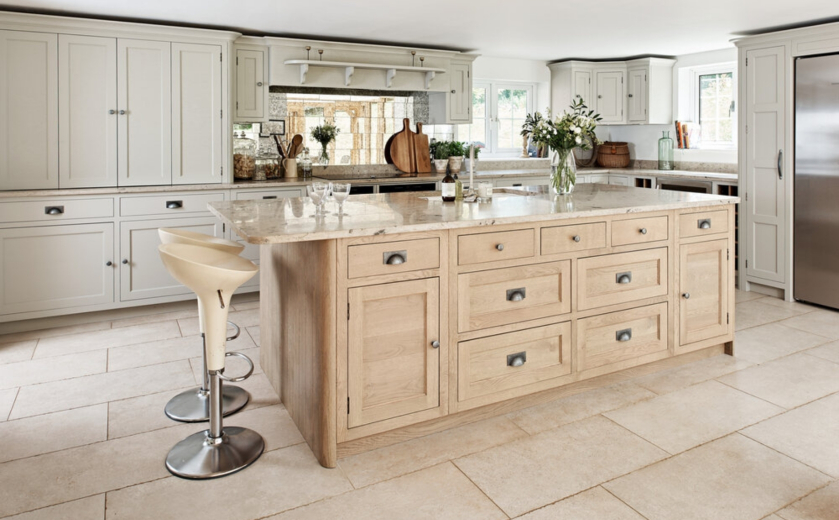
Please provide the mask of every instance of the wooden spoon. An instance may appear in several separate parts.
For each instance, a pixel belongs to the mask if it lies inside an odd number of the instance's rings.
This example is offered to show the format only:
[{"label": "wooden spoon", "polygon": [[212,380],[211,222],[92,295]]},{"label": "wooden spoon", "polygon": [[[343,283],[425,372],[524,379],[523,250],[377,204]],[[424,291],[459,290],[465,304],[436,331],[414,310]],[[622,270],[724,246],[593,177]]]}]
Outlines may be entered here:
[{"label": "wooden spoon", "polygon": [[290,149],[289,158],[294,158],[298,156],[302,151],[303,136],[300,134],[296,134],[293,138],[290,145]]}]

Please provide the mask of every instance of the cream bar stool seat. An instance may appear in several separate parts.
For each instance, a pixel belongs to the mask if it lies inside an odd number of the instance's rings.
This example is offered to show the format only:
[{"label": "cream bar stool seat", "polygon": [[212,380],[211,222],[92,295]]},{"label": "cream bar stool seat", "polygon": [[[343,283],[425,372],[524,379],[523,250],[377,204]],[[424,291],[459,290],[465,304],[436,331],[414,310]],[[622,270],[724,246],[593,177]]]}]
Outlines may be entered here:
[{"label": "cream bar stool seat", "polygon": [[[200,422],[209,420],[208,394],[209,390],[209,376],[207,372],[206,357],[206,351],[204,351],[204,357],[203,383],[201,387],[183,392],[172,398],[165,407],[165,414],[173,420],[183,422]],[[172,228],[159,228],[159,234],[162,244],[186,244],[214,249],[237,255],[243,250],[244,246],[238,243],[204,234],[190,231]],[[223,415],[228,416],[241,410],[249,401],[249,394],[243,389],[234,385],[226,385],[224,389],[222,400]],[[204,336],[204,323],[199,304],[199,328],[203,342]],[[233,323],[228,323],[235,329],[235,333],[228,340],[236,339],[240,333],[239,327]]]},{"label": "cream bar stool seat", "polygon": [[[167,469],[176,476],[195,479],[221,477],[245,468],[259,458],[264,449],[264,442],[261,436],[252,430],[239,427],[223,427],[222,412],[222,401],[223,381],[239,381],[248,377],[253,371],[253,363],[241,353],[225,353],[228,310],[231,297],[234,291],[257,273],[258,267],[250,261],[225,251],[187,244],[161,244],[159,250],[163,263],[172,276],[196,294],[204,324],[206,360],[209,378],[209,429],[194,434],[177,443],[168,454],[166,462]],[[225,359],[226,355],[239,355],[250,363],[252,369],[242,378],[230,378],[224,375]]]}]

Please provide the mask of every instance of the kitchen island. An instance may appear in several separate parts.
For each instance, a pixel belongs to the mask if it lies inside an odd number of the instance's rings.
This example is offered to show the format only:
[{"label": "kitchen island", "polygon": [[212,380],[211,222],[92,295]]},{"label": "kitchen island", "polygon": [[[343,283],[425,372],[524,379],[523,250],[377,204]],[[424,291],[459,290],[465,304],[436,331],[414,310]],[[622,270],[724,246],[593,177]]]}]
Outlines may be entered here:
[{"label": "kitchen island", "polygon": [[260,328],[261,366],[322,466],[333,467],[340,457],[413,438],[698,359],[734,351],[734,209],[738,198],[586,183],[566,197],[551,196],[542,189],[504,190],[487,203],[444,203],[433,192],[353,196],[344,205],[345,214],[313,218],[315,208],[309,199],[218,201],[208,205],[240,238],[260,246]]}]

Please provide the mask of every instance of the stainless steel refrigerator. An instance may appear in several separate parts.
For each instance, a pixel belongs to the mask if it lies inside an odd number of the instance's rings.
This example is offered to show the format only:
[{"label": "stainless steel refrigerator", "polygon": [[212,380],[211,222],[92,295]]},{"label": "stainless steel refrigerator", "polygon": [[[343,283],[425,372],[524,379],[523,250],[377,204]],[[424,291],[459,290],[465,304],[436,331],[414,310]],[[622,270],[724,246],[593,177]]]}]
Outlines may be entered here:
[{"label": "stainless steel refrigerator", "polygon": [[839,54],[798,58],[795,63],[795,141],[793,262],[794,266],[794,295],[795,299],[839,309]]}]

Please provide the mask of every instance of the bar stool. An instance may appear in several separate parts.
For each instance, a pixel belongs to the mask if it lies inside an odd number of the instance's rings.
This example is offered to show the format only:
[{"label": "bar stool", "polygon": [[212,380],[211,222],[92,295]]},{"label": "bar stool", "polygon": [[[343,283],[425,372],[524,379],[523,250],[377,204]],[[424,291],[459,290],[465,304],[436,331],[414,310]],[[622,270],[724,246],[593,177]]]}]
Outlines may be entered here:
[{"label": "bar stool", "polygon": [[[205,353],[209,379],[209,429],[195,433],[176,444],[170,451],[166,460],[167,469],[176,476],[194,479],[204,479],[224,476],[245,468],[259,458],[264,449],[264,442],[261,436],[252,430],[239,427],[223,427],[222,404],[223,381],[237,382],[246,379],[253,371],[253,362],[243,354],[225,351],[228,310],[231,297],[235,290],[257,273],[258,267],[248,260],[225,251],[187,244],[161,244],[159,250],[163,263],[172,276],[196,294],[203,321],[205,334]],[[250,364],[250,370],[244,377],[232,378],[224,375],[225,357],[231,355],[241,356]]]},{"label": "bar stool", "polygon": [[[209,376],[207,372],[206,351],[202,348],[202,353],[204,365],[202,386],[196,389],[188,390],[177,395],[169,401],[165,407],[165,414],[173,420],[183,422],[200,422],[209,420],[208,394],[209,390]],[[159,228],[158,233],[163,244],[186,244],[214,249],[237,255],[243,250],[244,246],[238,243],[204,234],[172,228]],[[224,389],[222,399],[223,416],[228,416],[241,410],[249,401],[249,394],[243,389],[234,385],[226,385]],[[228,342],[236,339],[240,334],[240,329],[235,323],[228,322],[235,330],[234,335],[227,338]],[[204,329],[203,316],[199,304],[199,329],[204,342]]]}]

